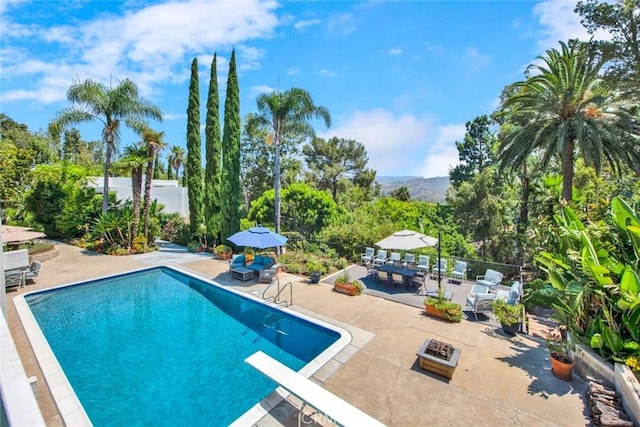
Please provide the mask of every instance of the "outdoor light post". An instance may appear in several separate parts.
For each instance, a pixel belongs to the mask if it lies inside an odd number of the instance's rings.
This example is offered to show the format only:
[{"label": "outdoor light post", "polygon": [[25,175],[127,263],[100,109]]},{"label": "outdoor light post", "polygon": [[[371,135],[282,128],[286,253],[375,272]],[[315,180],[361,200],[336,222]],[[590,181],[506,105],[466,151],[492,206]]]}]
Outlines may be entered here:
[{"label": "outdoor light post", "polygon": [[441,260],[440,261],[441,255],[441,246],[440,242],[441,234],[439,229],[438,232],[438,239],[437,254],[437,258],[438,274],[437,278],[438,282],[438,290],[440,294],[441,288],[441,270],[440,266]]}]

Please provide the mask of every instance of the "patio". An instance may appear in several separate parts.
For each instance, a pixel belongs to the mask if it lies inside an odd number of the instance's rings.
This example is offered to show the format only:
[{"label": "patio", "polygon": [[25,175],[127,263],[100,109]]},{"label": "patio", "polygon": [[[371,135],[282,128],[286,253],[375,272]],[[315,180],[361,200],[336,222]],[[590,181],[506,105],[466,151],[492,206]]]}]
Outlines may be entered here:
[{"label": "patio", "polygon": [[[350,297],[332,292],[329,284],[311,285],[306,279],[281,273],[281,282],[292,281],[294,288],[294,304],[291,308],[348,328],[353,336],[353,342],[334,359],[313,375],[312,379],[328,390],[387,425],[418,425],[427,423],[437,425],[589,425],[588,410],[585,402],[586,384],[576,376],[571,382],[560,381],[551,374],[548,354],[543,342],[523,334],[510,339],[500,333],[489,314],[487,321],[464,320],[457,325],[425,317],[421,308],[424,297],[403,293],[386,293],[388,298],[408,298],[414,303],[400,303],[371,294]],[[48,426],[62,425],[56,407],[50,397],[11,300],[14,296],[22,293],[166,262],[166,254],[118,257],[95,254],[60,243],[60,256],[47,262],[37,283],[7,294],[9,325],[27,374],[39,376],[38,401]],[[421,370],[415,353],[428,337],[450,342],[462,350],[458,366],[451,381]],[[187,253],[183,262],[175,251],[171,262],[221,284],[259,295],[266,285],[250,281],[245,282],[230,279],[227,262],[215,260],[205,254],[196,257]],[[295,417],[283,409],[290,405],[283,403],[280,408],[259,425],[295,425]],[[454,302],[467,293],[465,286],[447,284],[454,294]],[[384,292],[373,284],[367,292]]]}]

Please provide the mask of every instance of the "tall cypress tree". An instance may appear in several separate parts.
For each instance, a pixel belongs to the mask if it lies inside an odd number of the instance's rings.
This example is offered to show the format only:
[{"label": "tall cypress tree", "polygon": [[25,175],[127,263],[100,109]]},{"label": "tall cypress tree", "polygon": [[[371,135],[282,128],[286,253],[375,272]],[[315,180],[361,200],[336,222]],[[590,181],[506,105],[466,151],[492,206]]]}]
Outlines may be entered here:
[{"label": "tall cypress tree", "polygon": [[220,134],[219,109],[219,99],[217,79],[217,53],[214,54],[211,66],[210,82],[207,103],[207,111],[205,133],[206,159],[205,182],[205,209],[204,209],[207,233],[211,242],[217,241],[218,233],[220,230],[220,220],[221,202],[220,197],[222,149]]},{"label": "tall cypress tree", "polygon": [[222,238],[225,239],[238,231],[240,226],[240,207],[242,199],[242,194],[240,186],[240,141],[241,129],[240,110],[239,91],[236,67],[235,50],[233,50],[230,60],[225,103],[223,136],[222,143],[222,169],[221,192],[221,214],[220,229]]},{"label": "tall cypress tree", "polygon": [[198,67],[197,59],[194,57],[191,67],[191,76],[189,88],[189,95],[187,113],[187,159],[185,173],[187,180],[189,203],[190,225],[191,232],[195,233],[200,225],[204,223],[203,210],[203,177],[201,163],[200,111]]}]

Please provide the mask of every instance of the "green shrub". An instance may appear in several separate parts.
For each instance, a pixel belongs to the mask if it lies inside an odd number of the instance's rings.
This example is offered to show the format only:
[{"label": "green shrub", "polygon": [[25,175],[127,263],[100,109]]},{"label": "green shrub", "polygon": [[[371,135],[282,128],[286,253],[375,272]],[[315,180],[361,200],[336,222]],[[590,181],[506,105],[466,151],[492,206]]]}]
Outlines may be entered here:
[{"label": "green shrub", "polygon": [[137,253],[143,253],[146,251],[147,247],[147,238],[142,235],[138,235],[140,236],[135,237],[132,242],[132,249]]}]

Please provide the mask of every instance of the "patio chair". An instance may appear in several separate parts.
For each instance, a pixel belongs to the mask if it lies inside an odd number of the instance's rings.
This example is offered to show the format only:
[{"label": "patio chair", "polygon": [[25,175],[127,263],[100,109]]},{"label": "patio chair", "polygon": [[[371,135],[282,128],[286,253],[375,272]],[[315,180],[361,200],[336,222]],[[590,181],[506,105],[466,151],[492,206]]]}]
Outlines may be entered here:
[{"label": "patio chair", "polygon": [[447,270],[447,260],[445,259],[439,258],[441,259],[437,260],[433,268],[433,273],[435,274],[439,272],[442,276],[446,276]]},{"label": "patio chair", "polygon": [[421,294],[422,290],[424,289],[426,293],[426,282],[427,274],[425,273],[419,273],[417,274],[411,278],[411,286],[415,286],[416,288],[416,294]]},{"label": "patio chair", "polygon": [[399,265],[401,261],[401,254],[398,252],[391,252],[390,255],[389,259],[385,262],[388,264],[390,264]]},{"label": "patio chair", "polygon": [[404,277],[403,275],[399,273],[393,272],[391,275],[391,279],[394,286],[400,285],[401,288],[404,284]]},{"label": "patio chair", "polygon": [[42,262],[38,260],[34,260],[29,267],[29,269],[25,274],[25,280],[33,280],[37,277],[42,266]]},{"label": "patio chair", "polygon": [[385,284],[389,281],[389,277],[387,272],[386,271],[376,270],[376,281],[379,285],[381,283]]},{"label": "patio chair", "polygon": [[503,274],[495,270],[487,269],[484,275],[480,275],[476,277],[476,283],[482,285],[487,286],[492,289],[497,287],[501,283],[503,278]]},{"label": "patio chair", "polygon": [[5,288],[8,288],[17,286],[18,288],[22,287],[23,283],[23,272],[17,270],[5,272]]},{"label": "patio chair", "polygon": [[365,253],[361,255],[361,262],[362,264],[366,264],[371,263],[374,255],[374,248],[370,247],[366,247],[365,249]]},{"label": "patio chair", "polygon": [[415,264],[415,255],[411,253],[405,253],[404,259],[402,265],[405,267],[413,267]]},{"label": "patio chair", "polygon": [[466,299],[466,306],[473,312],[477,321],[477,313],[491,312],[497,297],[496,293],[489,293],[489,287],[487,286],[475,284]]},{"label": "patio chair", "polygon": [[451,277],[455,278],[464,279],[466,276],[467,267],[467,263],[462,261],[455,261],[455,264],[453,269],[450,274],[451,274]]},{"label": "patio chair", "polygon": [[427,255],[419,255],[418,260],[416,267],[417,270],[426,274],[429,273],[429,256]]},{"label": "patio chair", "polygon": [[503,300],[507,302],[507,304],[516,304],[520,298],[520,288],[521,286],[519,281],[515,281],[512,285],[509,290],[497,290],[496,294],[496,298]]},{"label": "patio chair", "polygon": [[387,259],[387,251],[385,250],[378,250],[375,257],[373,259],[373,264],[376,265],[383,265],[386,263]]}]

